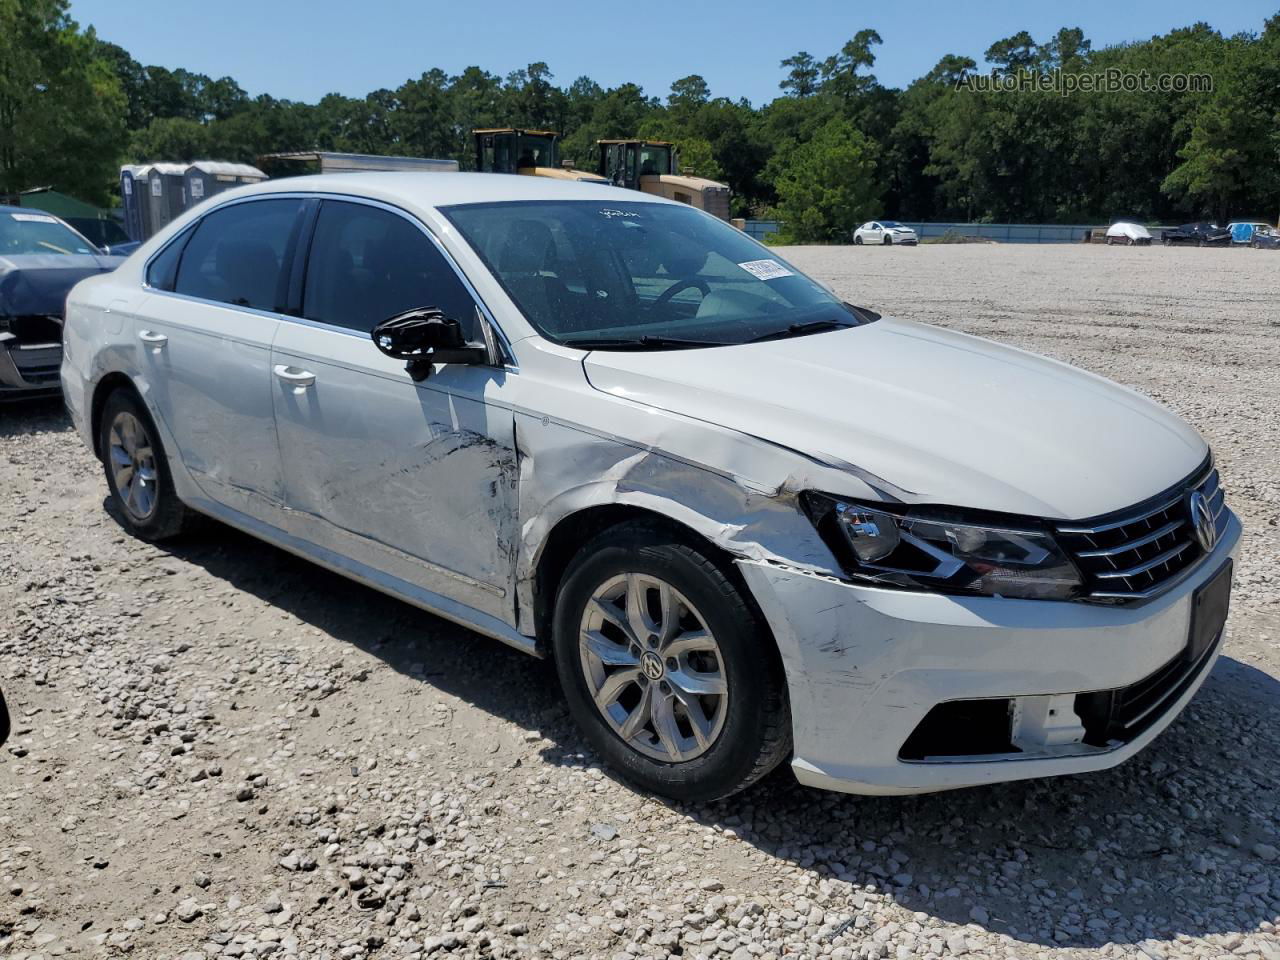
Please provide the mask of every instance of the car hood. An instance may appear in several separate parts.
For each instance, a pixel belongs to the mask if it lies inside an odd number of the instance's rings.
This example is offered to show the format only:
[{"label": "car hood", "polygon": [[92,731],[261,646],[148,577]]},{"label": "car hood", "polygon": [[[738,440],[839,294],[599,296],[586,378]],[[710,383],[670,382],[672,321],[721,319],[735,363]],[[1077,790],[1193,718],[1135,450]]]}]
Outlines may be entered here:
[{"label": "car hood", "polygon": [[126,258],[101,255],[28,254],[24,255],[0,256],[0,316],[52,315],[62,317],[67,294],[79,281],[89,276],[114,270]]},{"label": "car hood", "polygon": [[864,326],[822,334],[731,347],[652,352],[590,352],[583,365],[593,388],[639,403],[721,425],[793,450],[815,460],[879,478],[904,499],[1057,518],[1081,519],[1127,507],[1164,490],[1197,469],[1208,453],[1205,443],[1188,424],[1141,395],[1069,365],[956,332],[887,318]]}]

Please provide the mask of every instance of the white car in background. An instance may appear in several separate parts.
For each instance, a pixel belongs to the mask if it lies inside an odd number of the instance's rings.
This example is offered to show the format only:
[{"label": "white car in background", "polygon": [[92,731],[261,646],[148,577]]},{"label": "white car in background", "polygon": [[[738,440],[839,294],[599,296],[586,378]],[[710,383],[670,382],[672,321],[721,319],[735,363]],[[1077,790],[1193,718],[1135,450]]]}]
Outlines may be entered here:
[{"label": "white car in background", "polygon": [[866,222],[854,231],[854,244],[859,245],[868,244],[891,245],[917,245],[919,241],[916,232],[911,228],[896,221],[885,220]]},{"label": "white car in background", "polygon": [[1108,228],[1105,235],[1105,244],[1110,245],[1118,244],[1129,245],[1151,245],[1152,237],[1148,229],[1137,223],[1126,221],[1118,221]]},{"label": "white car in background", "polygon": [[684,204],[591,184],[486,174],[354,173],[263,182],[212,197],[165,228],[113,273],[80,282],[68,299],[61,383],[78,433],[103,462],[112,513],[127,531],[150,541],[178,535],[198,512],[535,656],[552,656],[571,714],[601,758],[642,788],[688,801],[739,791],[785,760],[802,783],[858,793],[920,792],[1110,767],[1135,754],[1175,719],[1209,673],[1221,647],[1240,532],[1204,439],[1169,410],[1097,376],[1004,345],[855,308],[732,226]]}]

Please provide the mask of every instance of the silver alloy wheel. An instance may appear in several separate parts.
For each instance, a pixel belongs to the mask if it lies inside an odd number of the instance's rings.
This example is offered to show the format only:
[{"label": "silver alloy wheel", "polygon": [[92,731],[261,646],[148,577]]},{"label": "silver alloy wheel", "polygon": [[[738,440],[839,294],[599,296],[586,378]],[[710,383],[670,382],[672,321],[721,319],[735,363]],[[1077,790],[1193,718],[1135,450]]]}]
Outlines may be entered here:
[{"label": "silver alloy wheel", "polygon": [[112,422],[108,440],[109,463],[118,498],[125,509],[134,520],[145,521],[154,514],[158,501],[157,475],[152,442],[144,425],[130,412],[120,411]]},{"label": "silver alloy wheel", "polygon": [[596,588],[586,606],[579,628],[580,663],[596,706],[611,728],[631,747],[649,758],[670,763],[685,762],[702,755],[713,746],[722,730],[727,713],[729,691],[720,649],[699,611],[678,591],[660,578],[638,573],[628,573],[613,577]]}]

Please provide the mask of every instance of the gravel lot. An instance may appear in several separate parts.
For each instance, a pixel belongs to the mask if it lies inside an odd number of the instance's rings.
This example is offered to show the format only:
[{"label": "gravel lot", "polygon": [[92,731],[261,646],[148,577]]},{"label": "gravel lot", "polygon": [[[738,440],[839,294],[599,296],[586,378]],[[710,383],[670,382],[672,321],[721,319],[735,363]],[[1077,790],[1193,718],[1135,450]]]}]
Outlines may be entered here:
[{"label": "gravel lot", "polygon": [[765,957],[1244,957],[1280,960],[1280,476],[1280,255],[1252,251],[1064,246],[929,246],[918,248],[796,248],[786,254],[858,304],[983,335],[1056,356],[1132,385],[1187,416],[1214,444],[1232,505],[1247,525],[1227,653],[1186,715],[1140,757],[1114,772],[908,799],[862,799],[799,789],[785,771],[724,804],[685,809],[639,795],[604,774],[570,725],[549,667],[218,526],[162,550],[130,539],[105,510],[102,474],[55,403],[0,409],[0,678],[14,714],[16,733],[0,758],[0,956],[213,957]]}]

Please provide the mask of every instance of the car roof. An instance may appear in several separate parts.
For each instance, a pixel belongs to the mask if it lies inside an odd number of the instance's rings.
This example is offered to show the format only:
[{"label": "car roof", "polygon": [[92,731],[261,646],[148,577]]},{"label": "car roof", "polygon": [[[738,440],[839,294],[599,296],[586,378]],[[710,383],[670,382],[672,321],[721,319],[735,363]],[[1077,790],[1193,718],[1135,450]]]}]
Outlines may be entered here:
[{"label": "car roof", "polygon": [[331,193],[401,201],[423,207],[437,207],[462,204],[533,200],[579,200],[620,203],[625,202],[676,203],[667,199],[606,184],[596,184],[533,176],[484,173],[424,172],[357,172],[294,177],[267,181],[234,191],[235,196],[242,197],[283,192]]}]

